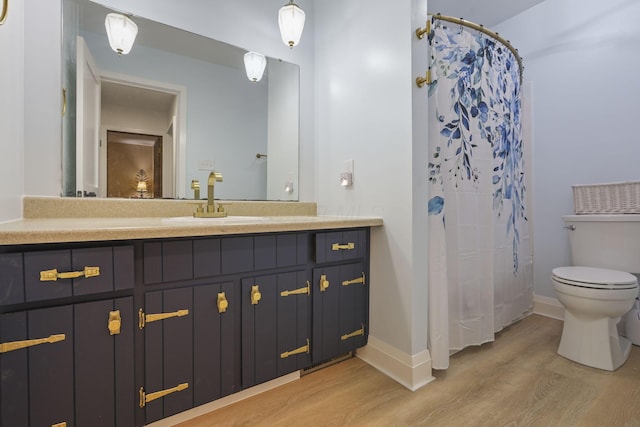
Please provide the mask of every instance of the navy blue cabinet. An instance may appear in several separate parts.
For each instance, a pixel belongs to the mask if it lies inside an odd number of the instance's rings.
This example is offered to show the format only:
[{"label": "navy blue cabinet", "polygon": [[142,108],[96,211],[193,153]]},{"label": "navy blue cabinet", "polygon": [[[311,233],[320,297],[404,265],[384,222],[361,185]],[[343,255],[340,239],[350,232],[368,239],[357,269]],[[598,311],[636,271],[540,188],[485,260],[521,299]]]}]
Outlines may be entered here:
[{"label": "navy blue cabinet", "polygon": [[0,247],[0,426],[141,426],[296,371],[307,369],[365,346],[368,334],[368,313],[369,229],[357,229],[306,231],[145,240],[128,242],[69,243],[43,246]]},{"label": "navy blue cabinet", "polygon": [[367,344],[368,332],[369,303],[368,274],[368,229],[353,230],[321,233],[317,233],[316,242],[316,266],[313,270],[313,334],[312,349],[313,363],[318,364],[353,351]]}]

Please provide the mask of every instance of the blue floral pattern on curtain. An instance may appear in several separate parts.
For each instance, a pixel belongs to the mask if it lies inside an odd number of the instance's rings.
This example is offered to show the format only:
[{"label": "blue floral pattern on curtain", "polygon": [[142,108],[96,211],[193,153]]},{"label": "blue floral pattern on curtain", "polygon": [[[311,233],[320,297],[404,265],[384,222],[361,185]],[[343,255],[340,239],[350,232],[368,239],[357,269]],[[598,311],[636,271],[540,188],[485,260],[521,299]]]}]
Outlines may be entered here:
[{"label": "blue floral pattern on curtain", "polygon": [[[453,182],[456,188],[462,181],[477,182],[481,174],[490,173],[493,187],[493,210],[499,216],[508,213],[507,232],[512,237],[513,251],[513,273],[517,274],[520,237],[519,224],[526,220],[525,193],[520,91],[521,87],[518,64],[512,53],[500,43],[482,34],[434,23],[434,29],[429,35],[432,48],[432,82],[429,87],[430,98],[442,86],[448,90],[450,108],[435,110],[435,120],[430,120],[430,127],[436,123],[439,128],[439,140],[431,145],[430,161],[428,165],[431,197],[428,203],[428,215],[441,215],[444,223],[446,200],[444,187],[445,179]],[[486,171],[476,166],[473,155],[479,144],[489,144],[494,161],[492,171]]]}]

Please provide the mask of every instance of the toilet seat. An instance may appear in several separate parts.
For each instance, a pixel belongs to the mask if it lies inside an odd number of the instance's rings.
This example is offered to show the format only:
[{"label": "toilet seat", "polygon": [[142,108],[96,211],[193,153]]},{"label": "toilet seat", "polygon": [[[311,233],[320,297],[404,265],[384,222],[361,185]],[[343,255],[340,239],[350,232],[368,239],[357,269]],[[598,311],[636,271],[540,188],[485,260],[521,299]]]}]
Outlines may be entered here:
[{"label": "toilet seat", "polygon": [[633,289],[638,287],[638,282],[635,276],[629,273],[623,271],[589,267],[575,266],[570,266],[566,267],[560,267],[552,269],[552,278],[558,282],[568,285],[594,289],[606,289],[610,290],[627,289]]}]

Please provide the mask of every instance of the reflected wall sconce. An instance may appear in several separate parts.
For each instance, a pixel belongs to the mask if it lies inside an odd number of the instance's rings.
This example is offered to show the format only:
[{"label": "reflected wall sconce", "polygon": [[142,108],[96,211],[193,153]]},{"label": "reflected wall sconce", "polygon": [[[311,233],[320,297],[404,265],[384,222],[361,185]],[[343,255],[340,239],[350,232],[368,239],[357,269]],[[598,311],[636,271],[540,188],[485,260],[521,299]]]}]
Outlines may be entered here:
[{"label": "reflected wall sconce", "polygon": [[246,73],[249,80],[253,82],[260,81],[264,73],[267,61],[264,55],[259,53],[250,51],[244,54],[244,61]]},{"label": "reflected wall sconce", "polygon": [[291,48],[298,45],[303,31],[305,20],[305,12],[291,0],[279,10],[278,20],[282,41]]},{"label": "reflected wall sconce", "polygon": [[4,24],[6,20],[8,12],[8,1],[10,0],[1,0],[0,7],[0,25]]},{"label": "reflected wall sconce", "polygon": [[107,32],[109,43],[111,48],[120,55],[127,54],[130,52],[136,38],[138,31],[137,25],[128,17],[124,15],[116,13],[108,13],[105,19],[105,27]]}]

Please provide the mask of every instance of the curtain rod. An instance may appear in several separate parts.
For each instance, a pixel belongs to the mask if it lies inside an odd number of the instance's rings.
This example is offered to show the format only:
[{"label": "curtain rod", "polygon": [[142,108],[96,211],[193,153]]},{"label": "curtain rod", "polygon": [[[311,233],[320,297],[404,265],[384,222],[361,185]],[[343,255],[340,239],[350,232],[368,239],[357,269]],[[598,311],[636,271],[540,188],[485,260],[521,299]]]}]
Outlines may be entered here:
[{"label": "curtain rod", "polygon": [[[439,14],[427,14],[435,19],[461,25],[473,29],[489,36],[493,38],[501,43],[510,50],[518,62],[520,82],[522,85],[523,77],[523,66],[522,59],[517,50],[513,47],[509,41],[505,39],[496,32],[492,31],[480,24],[465,20],[466,19],[443,15]],[[417,29],[416,34],[419,39],[423,39],[424,35],[430,33],[430,21],[427,21],[427,25],[425,29]]]}]

